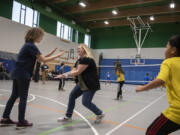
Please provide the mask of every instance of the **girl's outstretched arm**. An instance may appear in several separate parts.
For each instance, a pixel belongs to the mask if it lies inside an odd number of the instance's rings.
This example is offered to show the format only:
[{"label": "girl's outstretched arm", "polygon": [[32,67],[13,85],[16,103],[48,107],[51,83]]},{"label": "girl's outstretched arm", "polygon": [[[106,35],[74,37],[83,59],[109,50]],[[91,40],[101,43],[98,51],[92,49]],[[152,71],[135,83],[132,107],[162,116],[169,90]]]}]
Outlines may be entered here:
[{"label": "girl's outstretched arm", "polygon": [[136,87],[136,92],[140,92],[148,90],[162,86],[164,83],[165,82],[160,79],[156,79],[152,81],[145,85],[141,86],[140,85]]}]

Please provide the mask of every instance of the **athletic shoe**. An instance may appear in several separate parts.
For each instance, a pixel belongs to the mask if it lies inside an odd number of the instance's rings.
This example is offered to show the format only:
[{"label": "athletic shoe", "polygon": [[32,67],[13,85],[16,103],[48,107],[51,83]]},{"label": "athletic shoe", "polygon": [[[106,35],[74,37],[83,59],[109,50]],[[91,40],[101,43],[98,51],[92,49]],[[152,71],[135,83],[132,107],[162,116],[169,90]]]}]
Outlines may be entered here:
[{"label": "athletic shoe", "polygon": [[123,98],[122,94],[121,96],[120,94],[119,98],[115,98],[114,100],[122,100]]},{"label": "athletic shoe", "polygon": [[102,120],[105,115],[103,112],[101,115],[97,115],[96,118],[95,123],[97,124],[101,123]]},{"label": "athletic shoe", "polygon": [[58,120],[56,121],[61,122],[72,122],[72,118],[70,117],[64,116],[66,117],[62,117],[58,118]]},{"label": "athletic shoe", "polygon": [[9,119],[1,119],[0,122],[0,126],[3,126],[17,124],[19,122],[15,121],[14,121],[8,118]]},{"label": "athletic shoe", "polygon": [[25,122],[18,122],[16,125],[17,130],[18,129],[22,128],[29,127],[33,126],[33,123],[31,123],[26,120],[23,121]]},{"label": "athletic shoe", "polygon": [[62,88],[57,89],[60,91],[60,90],[64,91],[64,89]]}]

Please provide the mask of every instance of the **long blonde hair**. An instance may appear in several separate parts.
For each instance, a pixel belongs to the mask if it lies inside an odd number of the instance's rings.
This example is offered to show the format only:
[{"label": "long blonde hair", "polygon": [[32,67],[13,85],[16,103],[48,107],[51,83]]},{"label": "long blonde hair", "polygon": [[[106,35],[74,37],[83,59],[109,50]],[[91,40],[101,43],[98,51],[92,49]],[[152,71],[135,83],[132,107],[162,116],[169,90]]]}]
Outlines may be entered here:
[{"label": "long blonde hair", "polygon": [[86,57],[94,59],[94,58],[91,51],[87,46],[88,45],[83,44],[79,44],[79,46],[81,46],[85,51],[85,55]]}]

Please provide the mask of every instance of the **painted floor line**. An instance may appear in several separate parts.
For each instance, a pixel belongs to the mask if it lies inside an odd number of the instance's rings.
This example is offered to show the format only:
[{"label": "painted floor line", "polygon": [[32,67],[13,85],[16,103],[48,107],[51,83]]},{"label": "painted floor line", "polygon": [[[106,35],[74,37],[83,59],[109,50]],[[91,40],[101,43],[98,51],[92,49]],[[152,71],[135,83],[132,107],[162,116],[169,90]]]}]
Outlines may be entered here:
[{"label": "painted floor line", "polygon": [[[66,112],[63,110],[58,110],[54,108],[46,106],[34,104],[28,103],[28,106],[30,106],[34,108],[42,109],[55,112],[61,113],[65,115]],[[73,113],[73,116],[79,116],[75,113]]]},{"label": "painted floor line", "polygon": [[[28,105],[33,107],[36,108],[42,109],[46,110],[60,113],[65,114],[66,112],[62,110],[57,110],[57,109],[46,106],[41,105],[31,104],[29,103]],[[124,124],[123,126],[125,127],[134,129],[144,131],[147,129],[145,128],[143,128],[128,124]],[[102,123],[110,124],[115,125],[116,125],[116,126],[120,124],[120,122],[116,122],[104,120],[102,120]],[[90,118],[91,120],[95,120],[95,118]],[[74,123],[75,125],[75,122]]]},{"label": "painted floor line", "polygon": [[4,105],[0,104],[0,107],[4,107]]},{"label": "painted floor line", "polygon": [[[66,112],[62,110],[57,110],[57,109],[46,106],[34,104],[29,103],[28,105],[33,107],[36,108],[50,111],[55,112],[56,112],[60,113],[65,114]],[[144,128],[137,127],[133,125],[126,124],[122,126],[125,126],[123,127],[131,128],[139,130],[147,130]],[[115,125],[116,125],[116,126],[120,124],[120,122],[116,122],[104,120],[102,120],[102,123],[110,124]],[[95,120],[95,118],[90,118],[91,120]],[[73,116],[77,116],[79,115],[75,115]]]},{"label": "painted floor line", "polygon": [[152,105],[156,103],[158,101],[167,94],[164,94],[149,104],[139,111],[129,118],[123,122],[121,123],[117,126],[105,134],[106,135],[110,135],[122,126],[126,123],[130,121],[131,120],[144,111]]},{"label": "painted floor line", "polygon": [[[94,133],[95,135],[99,135],[99,133],[97,131],[92,125],[82,114],[75,110],[73,111],[80,116],[90,127]],[[42,98],[56,103],[61,105],[67,108],[67,105],[64,104],[56,100],[46,97],[38,95],[34,95],[34,96]]]},{"label": "painted floor line", "polygon": [[[64,128],[70,126],[74,125],[82,121],[82,119],[80,119],[66,124],[64,125],[62,125],[58,127],[48,130],[38,134],[39,135],[47,135],[47,134],[55,132]],[[121,104],[113,106],[102,111],[104,112],[108,112],[118,108],[130,102],[129,100],[129,102],[125,102]],[[93,114],[90,115],[85,118],[87,119],[91,119],[96,116]]]},{"label": "painted floor line", "polygon": [[[121,125],[123,126],[131,128],[134,128],[140,130],[145,130],[147,129],[136,127],[131,125],[125,124]],[[104,121],[104,120],[101,122],[112,124],[120,126],[118,125],[123,124],[118,122]],[[65,125],[63,126],[65,127],[75,124],[81,121],[82,120],[78,120],[74,121],[72,123],[68,123]],[[34,100],[35,100],[35,95],[29,94],[33,97],[30,101],[30,102]],[[53,131],[54,130],[56,130],[54,132],[58,130],[57,129],[56,128],[51,130],[49,130],[50,132],[48,133],[52,133]],[[6,91],[10,92],[10,90],[8,90],[0,89],[1,91],[5,91],[8,92]],[[64,104],[60,102],[61,106],[63,104],[63,106],[67,107],[68,106]],[[53,102],[56,101],[56,100],[49,98],[47,99],[51,99],[51,101],[54,100]],[[148,105],[150,107],[153,103],[154,104],[153,102]],[[4,105],[0,104],[0,107],[4,107]],[[58,128],[59,128],[58,131],[60,129],[64,127],[56,127]],[[57,112],[61,112],[59,110],[55,110]],[[42,132],[41,134],[37,134],[39,135],[43,135]],[[110,110],[114,108],[115,107],[111,107],[111,109]],[[146,106],[145,108],[147,109],[148,107]],[[160,99],[163,95],[160,97],[159,97]],[[105,110],[107,111],[110,109]],[[55,102],[57,103],[59,101]],[[32,106],[34,106],[33,103]],[[44,96],[39,96],[42,97]],[[54,108],[49,108],[52,109]],[[143,108],[142,110],[144,111]],[[2,95],[1,93],[0,95]],[[48,97],[44,97],[46,98]],[[90,116],[92,117],[92,115]],[[94,118],[90,118],[92,119]],[[38,95],[37,96],[38,98]],[[158,102],[158,99],[157,100]]]},{"label": "painted floor line", "polygon": [[[57,110],[57,109],[46,106],[33,104],[28,103],[28,106],[33,106],[31,107],[42,109],[51,111],[55,112],[59,112],[65,114],[65,111],[61,110]],[[123,126],[129,128],[136,129],[137,130],[141,130],[145,131],[146,129],[147,128],[142,128],[132,125],[128,124],[124,124]],[[119,125],[120,123],[121,122],[116,122],[104,120],[102,120],[102,123],[110,124],[115,125]],[[75,123],[80,122],[80,120],[78,121],[79,120],[72,122],[74,123],[69,123],[64,126],[65,127],[71,126],[73,124],[77,124]],[[53,131],[55,131],[55,129],[52,129],[48,132],[51,133]],[[59,128],[58,126],[58,130],[62,129],[64,127]],[[90,118],[91,120],[95,120],[95,118]],[[1,107],[1,103],[0,105]]]},{"label": "painted floor line", "polygon": [[[66,107],[68,106],[64,104],[57,101],[56,100],[45,97],[37,95],[35,95],[29,94],[32,95],[34,98],[30,99],[32,100],[36,99],[35,98],[35,96],[43,98],[54,102],[62,105]],[[87,124],[88,121],[89,124],[87,125],[91,125],[92,124],[83,116],[81,116],[81,114],[75,110],[75,113],[79,115]],[[95,134],[95,135],[99,135],[95,128],[93,127],[91,127],[91,128]],[[8,92],[6,91],[10,92],[10,90],[0,89],[1,91],[5,91]],[[109,110],[110,109],[114,109],[114,107],[110,108],[107,109]],[[93,116],[95,115],[91,115],[91,117]],[[78,121],[80,120],[76,121],[76,122],[80,122]],[[70,124],[66,125],[67,126]],[[86,121],[84,120],[86,119]],[[72,125],[71,123],[70,125]],[[118,106],[119,106],[119,105],[118,104]],[[115,106],[115,108],[116,108],[116,107]]]},{"label": "painted floor line", "polygon": [[[32,107],[46,110],[60,113],[65,114],[66,112],[62,110],[58,110],[54,108],[49,107],[47,106],[39,105],[29,103],[26,105],[31,106],[32,106]],[[124,124],[126,125],[122,125],[129,128],[133,128],[139,130],[147,130],[143,128],[142,128],[127,124]],[[120,123],[121,122],[116,122],[104,120],[102,120],[102,123],[105,123],[115,125],[119,125]],[[95,118],[90,118],[91,120],[95,120]],[[5,105],[1,105],[0,103],[0,106],[4,106]],[[76,115],[72,114],[75,116],[77,116],[77,113]]]},{"label": "painted floor line", "polygon": [[[29,100],[27,100],[27,103],[29,103],[35,100],[35,96],[31,94],[28,94],[32,96],[33,97]],[[0,91],[11,92],[10,90],[0,89]],[[0,107],[5,107],[5,105],[0,105]],[[16,103],[13,105],[18,105],[20,103]]]}]

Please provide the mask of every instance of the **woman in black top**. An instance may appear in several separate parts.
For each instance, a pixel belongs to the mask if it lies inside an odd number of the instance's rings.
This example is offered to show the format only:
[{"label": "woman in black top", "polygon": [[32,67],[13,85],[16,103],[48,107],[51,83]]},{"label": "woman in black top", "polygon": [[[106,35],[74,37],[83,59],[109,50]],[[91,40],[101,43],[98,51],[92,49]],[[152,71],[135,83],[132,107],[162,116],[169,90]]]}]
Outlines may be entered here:
[{"label": "woman in black top", "polygon": [[100,89],[100,85],[97,73],[97,68],[95,62],[91,53],[89,49],[86,45],[82,44],[81,43],[78,47],[78,52],[79,58],[76,62],[73,69],[69,72],[61,75],[56,76],[55,78],[66,78],[69,76],[75,76],[76,78],[76,85],[72,91],[71,92],[69,98],[68,106],[66,114],[66,116],[62,118],[59,118],[58,121],[66,121],[68,122],[73,120],[71,119],[75,105],[75,100],[82,95],[83,95],[82,100],[82,104],[90,110],[96,114],[96,118],[95,123],[100,123],[104,115],[100,109],[93,103],[92,102],[93,97],[96,91]]},{"label": "woman in black top", "polygon": [[[40,28],[32,28],[26,33],[25,38],[25,43],[20,50],[18,56],[14,69],[12,76],[13,81],[12,92],[10,97],[7,103],[2,117],[3,117],[0,121],[0,125],[16,124],[17,128],[32,126],[33,124],[25,120],[25,115],[26,105],[28,94],[29,87],[31,78],[33,73],[34,66],[36,61],[37,60],[41,62],[47,62],[59,57],[65,53],[66,52],[61,52],[56,55],[52,56],[46,56],[48,57],[43,56],[36,45],[36,43],[39,43],[42,39],[44,35],[44,30]],[[10,119],[10,114],[12,109],[15,102],[18,97],[20,98],[19,105],[19,109],[18,122],[16,122]],[[55,50],[54,51],[48,55],[51,55]]]}]

